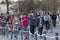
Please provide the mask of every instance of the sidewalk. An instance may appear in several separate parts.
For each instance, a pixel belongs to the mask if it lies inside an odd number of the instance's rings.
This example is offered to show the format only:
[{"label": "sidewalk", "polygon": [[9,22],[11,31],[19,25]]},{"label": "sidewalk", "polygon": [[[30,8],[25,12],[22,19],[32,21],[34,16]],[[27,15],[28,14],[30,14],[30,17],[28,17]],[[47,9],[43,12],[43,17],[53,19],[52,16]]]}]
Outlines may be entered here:
[{"label": "sidewalk", "polygon": [[[53,28],[53,32],[51,34],[51,30],[48,31],[48,33],[46,33],[46,36],[50,37],[54,37],[56,32],[57,34],[58,32],[59,37],[60,35],[60,23],[56,25],[58,26],[55,28]],[[5,36],[5,37],[0,35],[0,40],[15,40],[15,38],[11,39],[10,36],[10,34],[8,38]],[[35,37],[31,37],[31,35],[30,33],[29,40],[35,40]],[[40,38],[39,34],[37,37],[37,40],[44,40],[44,38]],[[17,40],[21,40],[21,33],[20,35],[19,33],[18,38]],[[55,40],[55,38],[50,38],[52,39],[48,38],[46,39],[49,40]],[[60,40],[60,39],[59,38],[59,40]]]}]

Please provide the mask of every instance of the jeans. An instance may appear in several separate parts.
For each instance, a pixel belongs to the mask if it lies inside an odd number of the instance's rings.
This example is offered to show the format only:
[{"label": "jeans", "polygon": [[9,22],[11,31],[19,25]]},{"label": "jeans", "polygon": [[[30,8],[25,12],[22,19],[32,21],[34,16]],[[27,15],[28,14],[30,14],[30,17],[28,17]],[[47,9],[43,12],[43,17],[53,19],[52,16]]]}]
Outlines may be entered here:
[{"label": "jeans", "polygon": [[50,25],[48,21],[45,21],[45,24],[46,28],[44,28],[48,31],[49,28],[50,30]]},{"label": "jeans", "polygon": [[42,35],[43,27],[39,27],[38,32],[41,36]]},{"label": "jeans", "polygon": [[30,31],[33,35],[35,30],[35,25],[30,25]]},{"label": "jeans", "polygon": [[[25,40],[25,36],[28,37],[27,39],[29,39],[29,29],[28,26],[24,26],[22,27],[21,36],[21,40],[23,40],[23,36],[24,34],[24,38]],[[24,32],[25,31],[27,32]],[[26,36],[26,34],[27,34],[27,35]]]},{"label": "jeans", "polygon": [[18,36],[19,31],[18,33],[18,31],[14,31],[14,36],[16,39],[17,40]]},{"label": "jeans", "polygon": [[16,30],[19,30],[19,24],[16,24]]},{"label": "jeans", "polygon": [[54,19],[52,22],[54,27],[56,27],[56,21]]}]

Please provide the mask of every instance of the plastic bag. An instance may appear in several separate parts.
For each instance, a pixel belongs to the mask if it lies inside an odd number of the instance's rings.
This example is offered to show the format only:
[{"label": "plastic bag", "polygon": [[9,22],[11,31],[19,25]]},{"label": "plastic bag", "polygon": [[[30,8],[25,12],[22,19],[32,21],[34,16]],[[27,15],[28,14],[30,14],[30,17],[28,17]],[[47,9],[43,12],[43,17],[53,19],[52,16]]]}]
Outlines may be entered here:
[{"label": "plastic bag", "polygon": [[56,22],[58,23],[59,21],[59,17],[57,16]]}]

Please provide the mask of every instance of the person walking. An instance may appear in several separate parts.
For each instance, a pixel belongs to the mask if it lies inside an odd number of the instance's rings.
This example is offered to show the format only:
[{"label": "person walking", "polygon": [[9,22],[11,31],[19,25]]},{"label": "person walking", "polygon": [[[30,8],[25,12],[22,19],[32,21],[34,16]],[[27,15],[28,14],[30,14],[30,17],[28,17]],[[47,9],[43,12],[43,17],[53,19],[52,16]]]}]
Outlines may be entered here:
[{"label": "person walking", "polygon": [[10,29],[11,33],[11,40],[13,37],[13,29],[14,19],[11,15],[9,21],[10,22],[10,26],[9,26],[11,30]]},{"label": "person walking", "polygon": [[18,17],[17,16],[16,14],[14,17],[14,20],[15,28],[14,33],[15,35],[14,36],[16,39],[17,40],[17,38],[19,31],[19,26],[20,22]]},{"label": "person walking", "polygon": [[55,29],[56,26],[56,23],[57,15],[53,12],[52,16],[51,14],[52,23]]},{"label": "person walking", "polygon": [[36,25],[35,18],[32,14],[31,19],[30,30],[30,32],[32,33],[32,37],[34,34]]},{"label": "person walking", "polygon": [[37,15],[37,12],[34,17],[35,17],[36,27],[39,27],[39,23],[40,21],[39,15]]},{"label": "person walking", "polygon": [[39,28],[38,29],[38,34],[42,35],[42,33],[44,25],[44,21],[43,16],[40,16]]},{"label": "person walking", "polygon": [[[28,22],[28,18],[27,14],[24,14],[22,18],[22,30],[25,31],[29,31],[28,26],[29,25]],[[24,40],[29,40],[27,39],[28,37],[28,33],[26,32],[24,32]]]},{"label": "person walking", "polygon": [[51,19],[50,14],[49,16],[47,12],[44,16],[45,27],[46,25],[45,30],[46,28],[47,32],[50,27],[50,25],[49,25],[51,21]]}]

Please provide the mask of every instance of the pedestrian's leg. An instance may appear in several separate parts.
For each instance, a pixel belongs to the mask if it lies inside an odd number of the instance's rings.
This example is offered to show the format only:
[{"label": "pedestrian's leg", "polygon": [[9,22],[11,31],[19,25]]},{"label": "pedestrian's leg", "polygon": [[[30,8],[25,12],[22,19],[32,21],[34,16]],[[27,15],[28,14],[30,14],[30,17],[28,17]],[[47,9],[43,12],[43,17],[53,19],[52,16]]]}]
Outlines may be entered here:
[{"label": "pedestrian's leg", "polygon": [[5,31],[3,31],[3,35],[5,36]]},{"label": "pedestrian's leg", "polygon": [[9,31],[7,30],[6,29],[7,32],[6,33],[8,38],[8,35]]},{"label": "pedestrian's leg", "polygon": [[13,33],[14,35],[13,29],[12,22],[10,28],[11,26],[11,39],[13,39]]},{"label": "pedestrian's leg", "polygon": [[15,40],[19,39],[17,37],[17,33],[19,32],[15,31],[14,35],[15,33],[14,37],[17,39]]},{"label": "pedestrian's leg", "polygon": [[21,31],[21,40],[23,40],[23,31]]},{"label": "pedestrian's leg", "polygon": [[13,39],[13,32],[11,32],[11,39]]},{"label": "pedestrian's leg", "polygon": [[54,20],[53,23],[54,29],[56,25],[56,22]]},{"label": "pedestrian's leg", "polygon": [[43,27],[41,27],[41,34],[39,35],[42,35]]},{"label": "pedestrian's leg", "polygon": [[31,27],[31,31],[32,35],[34,35],[35,27],[33,24]]},{"label": "pedestrian's leg", "polygon": [[23,40],[29,40],[29,31],[28,27],[25,27],[25,32],[26,30],[25,35],[25,39]]},{"label": "pedestrian's leg", "polygon": [[48,22],[47,24],[47,30],[51,29],[50,28],[50,24]]},{"label": "pedestrian's leg", "polygon": [[45,22],[45,28],[47,31],[47,22]]},{"label": "pedestrian's leg", "polygon": [[39,33],[41,36],[41,26],[39,29]]},{"label": "pedestrian's leg", "polygon": [[40,38],[42,38],[42,35],[43,27],[40,27]]},{"label": "pedestrian's leg", "polygon": [[48,24],[46,22],[46,29],[48,32]]},{"label": "pedestrian's leg", "polygon": [[33,30],[33,25],[30,25],[30,32],[33,34],[32,28]]},{"label": "pedestrian's leg", "polygon": [[[26,40],[27,36],[26,32],[24,32],[24,40]],[[26,31],[26,27],[24,25],[24,31]]]},{"label": "pedestrian's leg", "polygon": [[56,21],[54,21],[54,27],[56,27]]}]

